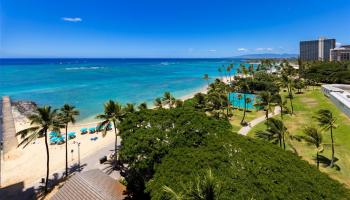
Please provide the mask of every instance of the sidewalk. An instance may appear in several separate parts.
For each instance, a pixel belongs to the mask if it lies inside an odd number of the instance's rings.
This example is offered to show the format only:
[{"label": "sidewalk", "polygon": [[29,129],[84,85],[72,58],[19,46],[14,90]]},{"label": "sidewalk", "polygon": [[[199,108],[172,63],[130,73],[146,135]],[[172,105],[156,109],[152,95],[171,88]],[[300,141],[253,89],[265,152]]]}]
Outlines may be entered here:
[{"label": "sidewalk", "polygon": [[[262,122],[266,120],[265,115],[260,117],[259,117],[255,119],[248,123],[250,125],[241,128],[238,132],[238,134],[244,135],[246,136],[252,128],[253,127]],[[280,114],[280,107],[275,107],[275,108],[274,112],[269,114],[268,116],[271,117],[275,116],[279,114]]]}]

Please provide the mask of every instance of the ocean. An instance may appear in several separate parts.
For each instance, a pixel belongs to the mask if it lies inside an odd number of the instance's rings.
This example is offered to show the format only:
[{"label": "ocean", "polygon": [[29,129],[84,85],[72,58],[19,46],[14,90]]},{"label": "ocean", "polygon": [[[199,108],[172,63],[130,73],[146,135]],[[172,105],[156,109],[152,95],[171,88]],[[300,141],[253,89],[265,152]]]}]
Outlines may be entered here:
[{"label": "ocean", "polygon": [[242,61],[238,59],[0,59],[0,96],[8,95],[13,100],[30,100],[35,102],[39,105],[50,105],[57,109],[65,103],[73,104],[79,109],[81,114],[78,119],[81,121],[92,119],[97,114],[103,112],[103,104],[110,99],[115,100],[123,104],[128,103],[138,104],[142,102],[147,102],[150,107],[154,99],[161,96],[165,91],[169,91],[177,98],[193,93],[204,87],[207,83],[203,78],[203,74],[209,74],[212,82],[215,77],[219,77],[218,67],[222,66],[226,66],[233,62],[237,68]]}]

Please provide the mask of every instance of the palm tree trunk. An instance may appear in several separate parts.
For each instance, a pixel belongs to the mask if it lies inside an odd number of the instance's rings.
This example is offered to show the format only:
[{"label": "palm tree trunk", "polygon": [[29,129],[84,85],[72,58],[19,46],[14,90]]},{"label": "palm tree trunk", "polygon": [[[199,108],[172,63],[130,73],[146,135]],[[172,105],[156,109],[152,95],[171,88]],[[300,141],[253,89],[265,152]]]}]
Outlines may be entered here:
[{"label": "palm tree trunk", "polygon": [[44,190],[46,194],[48,190],[48,186],[49,170],[49,151],[47,139],[47,130],[45,130],[45,138],[46,154],[47,156],[46,169],[47,167],[46,174],[45,187]]},{"label": "palm tree trunk", "polygon": [[290,90],[293,90],[289,87],[288,91],[289,89],[289,96],[291,108],[291,114],[295,113],[294,112],[294,109],[292,100],[293,96],[292,95],[292,91]]},{"label": "palm tree trunk", "polygon": [[241,121],[241,125],[243,123],[246,115],[246,99],[244,94],[244,108],[243,117]]},{"label": "palm tree trunk", "polygon": [[279,145],[281,149],[282,147],[282,138],[283,137],[279,136]]},{"label": "palm tree trunk", "polygon": [[333,167],[334,165],[334,142],[333,135],[332,126],[330,129],[331,133],[331,137],[332,147],[332,155],[330,167]]},{"label": "palm tree trunk", "polygon": [[283,107],[284,106],[280,105],[280,110],[281,118],[283,121]]},{"label": "palm tree trunk", "polygon": [[68,136],[67,138],[68,134],[68,124],[67,122],[65,129],[66,127],[65,139],[66,137],[65,148],[65,160],[66,158],[65,162],[66,161],[65,165],[66,171],[65,175],[68,176]]},{"label": "palm tree trunk", "polygon": [[283,148],[285,151],[285,134],[283,132],[282,136]]},{"label": "palm tree trunk", "polygon": [[117,135],[118,137],[117,132],[116,123],[117,122],[113,121],[115,136],[115,154],[117,161],[118,159],[117,144]]},{"label": "palm tree trunk", "polygon": [[317,150],[316,159],[317,165],[317,169],[319,169],[319,160],[318,156],[319,154]]}]

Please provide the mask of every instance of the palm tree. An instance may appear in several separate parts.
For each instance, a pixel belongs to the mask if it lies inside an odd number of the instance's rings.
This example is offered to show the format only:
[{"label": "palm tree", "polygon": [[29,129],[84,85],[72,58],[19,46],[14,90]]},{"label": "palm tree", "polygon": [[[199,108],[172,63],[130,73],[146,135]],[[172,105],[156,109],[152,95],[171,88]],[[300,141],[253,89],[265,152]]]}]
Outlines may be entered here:
[{"label": "palm tree", "polygon": [[50,106],[45,106],[43,107],[39,107],[36,109],[36,113],[29,116],[28,119],[29,119],[31,123],[31,127],[18,132],[15,134],[21,136],[21,138],[24,138],[20,144],[18,146],[24,145],[23,149],[24,148],[33,141],[37,139],[39,137],[44,136],[46,151],[46,158],[47,156],[46,165],[46,175],[45,186],[44,188],[45,194],[48,190],[49,164],[49,157],[48,139],[47,134],[48,130],[59,132],[61,127],[62,129],[63,127],[58,118],[57,110],[52,110]]},{"label": "palm tree", "polygon": [[193,102],[194,108],[202,110],[203,109],[205,109],[206,105],[206,97],[205,95],[201,93],[197,93],[197,95],[196,93],[193,99]]},{"label": "palm tree", "polygon": [[241,104],[242,94],[238,94],[237,97],[237,98],[239,101],[238,109],[239,107],[240,109]]},{"label": "palm tree", "polygon": [[332,149],[332,155],[330,167],[333,167],[334,165],[334,146],[333,129],[337,129],[336,119],[331,111],[327,109],[321,109],[317,112],[317,116],[314,117],[318,120],[320,126],[326,131],[330,130],[331,141]]},{"label": "palm tree", "polygon": [[175,98],[172,96],[170,92],[165,92],[162,99],[163,104],[164,104],[169,106],[169,108],[172,108],[175,102]]},{"label": "palm tree", "polygon": [[244,75],[245,78],[248,73],[248,71],[245,65],[243,64],[240,65],[240,66],[242,74]]},{"label": "palm tree", "polygon": [[288,91],[288,98],[290,99],[291,113],[292,115],[294,112],[293,101],[293,82],[292,78],[295,74],[295,69],[291,66],[287,60],[285,60],[281,63],[282,73],[281,80],[282,86],[286,87]]},{"label": "palm tree", "polygon": [[302,139],[308,143],[310,145],[312,145],[316,147],[316,158],[317,168],[319,168],[319,152],[320,154],[323,150],[323,148],[322,146],[323,140],[321,132],[316,128],[312,127],[308,127],[304,129],[304,136],[301,136],[301,140]]},{"label": "palm tree", "polygon": [[[252,99],[248,97],[246,99],[246,104],[248,104],[252,102]],[[248,112],[248,107],[247,110]]]},{"label": "palm tree", "polygon": [[175,102],[175,107],[183,107],[184,103],[181,99],[176,99]]},{"label": "palm tree", "polygon": [[68,176],[68,124],[70,123],[74,124],[76,120],[76,118],[75,117],[79,115],[79,110],[76,109],[75,106],[70,105],[68,104],[64,104],[62,108],[60,109],[60,113],[59,113],[62,120],[65,125],[65,136],[66,140],[65,147],[65,155],[66,161],[65,165],[66,169],[66,176]]},{"label": "palm tree", "polygon": [[285,107],[286,101],[283,101],[282,96],[280,94],[276,94],[276,97],[275,95],[277,105],[280,107],[280,113],[282,121],[283,119],[283,112],[284,112],[283,108]]},{"label": "palm tree", "polygon": [[104,127],[103,129],[102,136],[105,137],[107,133],[108,128],[110,124],[113,124],[114,128],[115,138],[115,153],[116,159],[118,159],[117,148],[117,136],[118,138],[117,129],[117,123],[121,122],[123,116],[122,107],[119,103],[112,100],[110,100],[104,104],[104,113],[102,114],[97,115],[96,118],[99,119],[103,120],[100,124],[99,122],[99,127]]},{"label": "palm tree", "polygon": [[228,80],[227,78],[226,83],[229,82],[231,82],[231,72],[230,74],[231,70],[231,66],[228,66],[226,69],[228,76]]},{"label": "palm tree", "polygon": [[257,131],[256,134],[257,137],[260,138],[270,141],[275,144],[279,143],[279,145],[282,149],[282,144],[285,151],[285,136],[288,132],[287,133],[287,129],[282,121],[277,119],[271,118],[270,118],[266,121],[267,129],[264,131]]},{"label": "palm tree", "polygon": [[267,91],[264,91],[258,94],[259,97],[257,103],[255,105],[256,107],[263,108],[265,111],[265,118],[268,119],[269,111],[273,112],[272,111],[272,110],[278,100],[276,96]]},{"label": "palm tree", "polygon": [[250,75],[254,75],[254,65],[252,64],[250,64],[248,70],[248,71]]},{"label": "palm tree", "polygon": [[130,103],[127,103],[125,107],[123,109],[124,114],[129,113],[134,113],[136,111],[135,108],[134,104]]},{"label": "palm tree", "polygon": [[220,75],[222,81],[223,81],[222,68],[220,67],[218,67],[218,71]]},{"label": "palm tree", "polygon": [[209,75],[208,74],[204,74],[204,75],[203,79],[207,81],[208,86],[209,88]]},{"label": "palm tree", "polygon": [[217,181],[212,172],[210,168],[206,173],[204,177],[199,177],[197,178],[195,183],[190,183],[189,188],[184,188],[185,192],[186,193],[177,193],[171,188],[167,186],[163,186],[163,190],[168,194],[171,200],[182,200],[186,199],[201,200],[213,200],[220,199],[220,186]]},{"label": "palm tree", "polygon": [[145,102],[141,103],[138,107],[139,110],[144,110],[148,109],[147,104],[148,103]]},{"label": "palm tree", "polygon": [[160,97],[157,97],[154,102],[155,107],[158,108],[162,108],[162,101]]}]

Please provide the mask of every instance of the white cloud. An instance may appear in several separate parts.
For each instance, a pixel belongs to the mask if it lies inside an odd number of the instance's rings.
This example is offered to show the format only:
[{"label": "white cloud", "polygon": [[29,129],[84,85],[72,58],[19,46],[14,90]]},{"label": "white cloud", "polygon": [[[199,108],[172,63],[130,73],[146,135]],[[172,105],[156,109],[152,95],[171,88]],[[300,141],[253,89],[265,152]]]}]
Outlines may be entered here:
[{"label": "white cloud", "polygon": [[340,47],[342,44],[343,43],[337,42],[336,43],[336,47]]},{"label": "white cloud", "polygon": [[245,48],[238,48],[237,51],[242,52],[247,52],[249,50]]},{"label": "white cloud", "polygon": [[256,48],[256,51],[273,51],[273,48],[267,47],[269,48]]},{"label": "white cloud", "polygon": [[63,21],[72,22],[81,22],[82,20],[82,18],[76,17],[63,17],[62,19]]},{"label": "white cloud", "polygon": [[218,50],[213,49],[209,49],[208,52],[216,52]]}]

